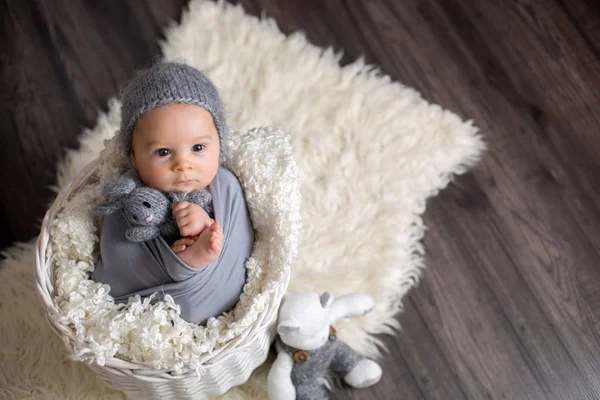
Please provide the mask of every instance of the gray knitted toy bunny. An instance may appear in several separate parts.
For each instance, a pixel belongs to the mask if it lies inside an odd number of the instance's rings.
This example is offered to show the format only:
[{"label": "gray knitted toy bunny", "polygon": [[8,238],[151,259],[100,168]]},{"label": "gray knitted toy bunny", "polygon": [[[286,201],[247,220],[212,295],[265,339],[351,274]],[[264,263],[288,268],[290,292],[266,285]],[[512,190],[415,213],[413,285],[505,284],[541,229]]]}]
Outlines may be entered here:
[{"label": "gray knitted toy bunny", "polygon": [[212,217],[212,195],[206,190],[199,190],[188,193],[172,193],[166,194],[149,186],[144,186],[139,176],[135,170],[130,170],[118,178],[107,182],[103,185],[103,192],[109,196],[108,202],[95,207],[94,212],[101,215],[107,215],[122,210],[127,221],[133,226],[127,229],[126,234],[127,239],[136,242],[141,242],[149,240],[161,235],[169,242],[175,239],[178,235],[178,226],[172,215],[170,206],[172,202],[186,201],[200,205]]}]

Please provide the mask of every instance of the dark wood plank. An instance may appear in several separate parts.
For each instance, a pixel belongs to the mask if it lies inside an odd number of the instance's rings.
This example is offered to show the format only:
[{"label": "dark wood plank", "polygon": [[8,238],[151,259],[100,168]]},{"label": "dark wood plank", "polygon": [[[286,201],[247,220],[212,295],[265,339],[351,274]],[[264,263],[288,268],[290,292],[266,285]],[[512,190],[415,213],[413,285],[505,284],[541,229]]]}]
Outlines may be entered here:
[{"label": "dark wood plank", "polygon": [[[571,203],[562,191],[573,192],[572,181],[563,178],[573,169],[560,168],[551,137],[535,136],[541,131],[545,134],[549,128],[540,129],[535,117],[538,113],[521,113],[526,104],[542,104],[544,87],[524,88],[510,76],[515,70],[507,66],[520,65],[519,59],[511,59],[511,52],[506,49],[498,50],[503,58],[489,54],[494,73],[490,74],[477,60],[487,49],[498,48],[498,42],[488,37],[494,22],[508,20],[501,18],[481,22],[485,29],[472,27],[476,15],[461,16],[462,8],[455,4],[445,10],[426,10],[430,18],[443,16],[452,22],[444,25],[442,20],[436,21],[438,34],[460,34],[467,49],[449,45],[444,47],[454,52],[452,59],[461,61],[469,75],[462,79],[480,79],[484,76],[498,87],[476,102],[473,116],[489,131],[491,154],[476,173],[478,185],[470,185],[471,199],[465,205],[465,210],[446,233],[459,237],[464,244],[461,253],[472,253],[485,258],[466,262],[475,270],[466,272],[464,276],[470,276],[479,269],[495,278],[488,290],[495,292],[512,326],[521,326],[518,321],[532,321],[537,324],[550,317],[550,324],[544,322],[533,336],[538,343],[528,341],[526,348],[538,368],[544,368],[542,375],[551,382],[542,385],[550,388],[553,398],[596,398],[590,387],[589,377],[594,376],[595,365],[590,366],[588,358],[598,357],[598,343],[594,338],[588,347],[576,344],[582,337],[572,340],[571,332],[561,335],[561,331],[572,317],[556,314],[593,299],[590,295],[571,291],[579,285],[579,274],[583,272],[587,279],[597,282],[597,254],[590,245],[579,245],[581,239],[588,242],[570,215]],[[459,222],[473,218],[473,213],[485,205],[481,217],[471,223],[466,231],[458,231]],[[568,293],[552,291],[557,284],[545,278],[547,271],[559,279]],[[565,341],[574,346],[576,365],[566,361],[574,354],[560,350]],[[436,233],[430,231],[428,238],[432,242],[430,253],[440,251],[440,243],[435,240]],[[587,133],[583,130],[570,131],[555,127],[564,138]],[[531,47],[528,54],[535,54],[538,62],[544,64],[547,54]],[[456,279],[457,266],[442,276],[446,279]],[[587,370],[574,381],[572,373],[583,365]],[[550,343],[554,360],[546,360],[545,350]],[[542,333],[557,328],[558,340]],[[490,244],[497,240],[505,250],[494,251]],[[534,80],[525,69],[519,76],[521,80]],[[485,102],[497,105],[497,111],[485,111]],[[471,108],[471,101],[458,96],[457,101]],[[530,300],[542,303],[539,309],[531,309]],[[445,203],[441,214],[446,216],[452,205]],[[594,204],[587,204],[587,215],[594,214]],[[551,80],[553,90],[559,91],[562,86]],[[481,229],[491,223],[490,232],[482,234]],[[569,376],[568,382],[556,380],[556,376]],[[441,67],[437,72],[443,79],[448,77]],[[524,99],[537,91],[540,98]],[[436,220],[427,224],[442,229]],[[566,82],[562,89],[571,90],[570,81]],[[466,286],[481,289],[482,284],[472,284]],[[501,10],[495,10],[485,15],[498,15]],[[478,186],[482,188],[478,197],[474,194]],[[557,293],[564,302],[555,302]],[[521,315],[507,314],[518,309]],[[537,78],[542,80],[545,72],[537,70],[542,76]],[[510,289],[500,296],[503,287]],[[592,310],[584,306],[586,315]],[[529,334],[531,327],[523,326]],[[525,298],[514,298],[516,293]],[[436,290],[445,291],[443,285]],[[465,260],[455,260],[463,265]],[[511,264],[518,270],[513,272]]]},{"label": "dark wood plank", "polygon": [[[440,202],[451,196],[453,202],[445,202],[444,209],[433,213],[432,222],[445,221],[440,226],[452,226],[430,234],[425,240],[432,261],[451,263],[452,268],[432,268],[423,283],[432,292],[446,294],[434,296],[435,302],[429,303],[428,290],[415,291],[414,295],[428,322],[439,335],[439,340],[449,342],[443,348],[451,351],[456,359],[454,366],[464,365],[466,375],[460,381],[474,382],[484,377],[483,386],[470,393],[469,398],[496,398],[500,392],[508,398],[584,399],[595,398],[593,385],[588,375],[579,370],[581,360],[570,353],[549,317],[545,306],[528,285],[519,269],[528,265],[527,260],[518,260],[510,250],[527,245],[506,242],[515,237],[506,230],[506,223],[495,213],[493,204],[462,191],[454,190],[441,196]],[[525,368],[517,373],[519,380],[530,375],[518,388],[527,387],[525,392],[512,392],[516,387],[508,382],[515,378],[513,369]],[[461,236],[461,243],[447,247],[439,241],[448,235]],[[470,193],[477,193],[477,181],[464,182]],[[459,350],[464,346],[471,356],[465,358]],[[537,257],[547,256],[542,249],[538,249]],[[471,375],[474,368],[480,368],[475,375]]]},{"label": "dark wood plank", "polygon": [[39,224],[53,194],[49,187],[55,183],[56,164],[64,155],[66,149],[78,148],[77,138],[83,129],[94,125],[99,110],[105,109],[108,99],[118,93],[119,89],[136,70],[158,54],[158,39],[162,37],[162,29],[168,21],[179,18],[185,0],[163,2],[117,1],[107,2],[85,1],[58,1],[42,0],[25,2],[4,0],[0,39],[3,49],[0,108],[0,123],[2,127],[0,155],[0,169],[11,172],[4,174],[4,187],[0,194],[2,233],[0,237],[0,250],[14,241],[27,241],[39,232]]},{"label": "dark wood plank", "polygon": [[[449,362],[444,351],[434,333],[426,323],[411,295],[404,302],[404,307],[401,317],[402,327],[396,338],[385,338],[390,352],[384,356],[385,363],[383,367],[387,368],[388,362],[395,362],[395,359],[401,356],[407,364],[420,391],[424,398],[429,400],[460,399],[467,398],[455,371]],[[381,381],[379,390],[383,393],[394,393],[397,387],[403,385],[395,380],[391,382]]]},{"label": "dark wood plank", "polygon": [[[497,39],[494,44],[502,49],[502,60],[497,58],[496,69],[507,71],[505,84],[497,90],[513,107],[513,111],[500,116],[484,116],[492,130],[501,125],[514,129],[519,135],[491,136],[493,155],[489,157],[477,180],[499,216],[487,215],[486,220],[491,220],[500,227],[495,237],[500,240],[541,306],[543,313],[533,313],[548,318],[569,355],[575,359],[583,387],[598,371],[598,337],[596,328],[583,322],[588,318],[596,319],[594,312],[598,290],[590,290],[587,282],[599,282],[598,251],[588,238],[598,235],[598,216],[596,202],[590,200],[599,194],[587,185],[598,177],[584,167],[585,160],[598,159],[598,141],[589,129],[597,124],[597,114],[583,112],[583,105],[599,101],[592,90],[584,90],[585,81],[598,85],[597,76],[551,44],[540,42],[526,46],[527,40],[505,42],[502,46]],[[488,32],[503,30],[497,20],[511,20],[515,30],[522,29],[519,24],[533,15],[540,16],[542,26],[550,23],[543,16],[556,12],[554,8],[546,6],[536,10],[528,10],[527,15],[519,14],[522,10],[507,10],[498,8],[482,11],[482,16],[499,15],[503,19],[485,20],[486,31],[481,33],[489,48],[492,42]],[[517,79],[509,76],[509,65],[517,65],[529,58],[535,53],[539,66],[535,69],[524,69]],[[543,31],[561,32],[558,28],[564,20],[555,15],[551,20],[557,23]],[[526,114],[519,112],[527,104],[533,104],[539,110],[551,110]],[[587,218],[588,226],[592,236],[587,236],[582,229],[583,218]],[[581,207],[581,218],[577,217],[574,206]],[[574,35],[565,26],[565,35]],[[547,41],[551,35],[538,35]],[[571,368],[561,372],[567,377]],[[518,145],[513,144],[515,137],[520,139]],[[583,393],[572,398],[586,398]],[[577,179],[584,173],[587,179]],[[542,125],[539,117],[545,114]],[[466,13],[467,19],[476,17]],[[540,352],[546,347],[540,343]],[[570,75],[574,71],[582,75]],[[526,302],[517,306],[522,309]]]},{"label": "dark wood plank", "polygon": [[397,341],[392,337],[388,337],[384,339],[384,343],[391,355],[380,360],[383,371],[382,377],[378,384],[369,388],[363,389],[352,389],[344,384],[340,387],[335,387],[330,396],[330,400],[360,399],[361,400],[376,400],[389,398],[392,394],[389,389],[394,388],[393,396],[400,399],[423,400],[427,399],[416,381],[417,377],[412,372],[402,354],[400,354]]}]

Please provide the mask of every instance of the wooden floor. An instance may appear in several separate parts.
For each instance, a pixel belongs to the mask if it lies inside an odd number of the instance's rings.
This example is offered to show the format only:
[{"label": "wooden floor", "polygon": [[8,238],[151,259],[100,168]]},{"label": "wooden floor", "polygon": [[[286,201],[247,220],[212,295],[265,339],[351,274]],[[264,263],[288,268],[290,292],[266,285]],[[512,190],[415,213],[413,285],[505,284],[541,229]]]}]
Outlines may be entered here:
[{"label": "wooden floor", "polygon": [[[405,311],[398,317],[404,329],[395,337],[384,338],[390,352],[383,359],[385,371],[381,382],[369,390],[338,390],[332,399],[532,399],[600,399],[600,2],[573,0],[348,0],[308,1],[242,0],[248,13],[272,15],[285,33],[303,29],[313,43],[345,50],[344,64],[362,55],[399,81],[422,92],[425,98],[476,122],[485,135],[490,149],[480,165],[429,202],[424,220],[429,228],[425,238],[427,270],[418,286],[405,298]],[[2,0],[2,65],[0,107],[0,164],[4,185],[0,193],[0,248],[35,236],[51,193],[56,164],[66,148],[75,148],[82,128],[93,126],[98,112],[137,68],[157,54],[161,30],[170,19],[178,19],[185,1]]]}]

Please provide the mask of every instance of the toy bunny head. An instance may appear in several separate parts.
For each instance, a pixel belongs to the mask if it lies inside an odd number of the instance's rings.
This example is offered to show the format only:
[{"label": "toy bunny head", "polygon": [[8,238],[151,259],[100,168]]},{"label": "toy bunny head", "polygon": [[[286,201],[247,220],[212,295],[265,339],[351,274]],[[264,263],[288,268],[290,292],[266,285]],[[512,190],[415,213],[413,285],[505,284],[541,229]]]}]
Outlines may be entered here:
[{"label": "toy bunny head", "polygon": [[170,215],[170,201],[164,194],[150,187],[139,187],[130,192],[123,203],[123,211],[127,220],[139,226],[156,226],[165,222]]},{"label": "toy bunny head", "polygon": [[283,342],[290,346],[307,351],[319,348],[329,339],[330,325],[341,319],[364,315],[374,307],[374,301],[370,296],[360,293],[352,293],[334,300],[333,292],[326,291],[321,294],[308,292],[289,294],[284,297],[279,313],[279,320],[277,331]]},{"label": "toy bunny head", "polygon": [[330,317],[330,311],[329,307],[333,299],[331,292],[326,292],[320,295],[318,293],[306,292],[286,296],[280,310],[280,322],[278,326],[277,331],[283,342],[291,346],[305,350],[311,350],[321,347],[327,340],[329,335]]},{"label": "toy bunny head", "polygon": [[126,220],[132,225],[125,233],[127,239],[137,242],[147,241],[156,237],[161,233],[161,229],[170,224],[172,217],[169,198],[163,193],[150,187],[144,186],[135,172],[130,172],[114,180],[107,182],[103,187],[103,192],[109,196],[108,202],[95,207],[95,212],[104,216],[122,210]]}]

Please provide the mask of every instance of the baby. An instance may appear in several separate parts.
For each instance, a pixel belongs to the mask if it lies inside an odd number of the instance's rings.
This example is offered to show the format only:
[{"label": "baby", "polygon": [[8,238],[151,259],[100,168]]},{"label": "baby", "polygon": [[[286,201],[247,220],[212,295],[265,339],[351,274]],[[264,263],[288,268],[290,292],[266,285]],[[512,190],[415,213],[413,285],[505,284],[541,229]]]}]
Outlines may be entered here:
[{"label": "baby", "polygon": [[[131,164],[146,185],[167,193],[187,192],[206,189],[216,176],[219,165],[220,147],[219,136],[211,115],[206,109],[195,105],[182,103],[171,103],[145,112],[137,121],[133,130],[129,157]],[[223,233],[219,223],[211,219],[204,209],[195,203],[181,202],[172,205],[172,213],[178,225],[182,239],[176,241],[171,247],[185,263],[195,268],[203,268],[216,259],[221,252]]]},{"label": "baby", "polygon": [[222,154],[221,143],[227,132],[222,105],[217,90],[205,75],[196,69],[185,64],[161,62],[139,73],[124,90],[121,123],[119,139],[134,171],[144,184],[165,193],[184,193],[205,189],[211,192],[214,220],[199,205],[183,201],[170,205],[182,238],[168,244],[162,236],[139,244],[128,240],[123,236],[128,224],[121,212],[105,216],[102,223],[100,258],[92,274],[92,280],[109,284],[116,302],[126,302],[130,296],[139,295],[144,297],[156,292],[171,295],[181,308],[181,316],[190,322],[200,323],[231,308],[238,300],[245,282],[245,263],[251,252],[253,241],[253,230],[240,184],[233,174],[220,165]]}]

